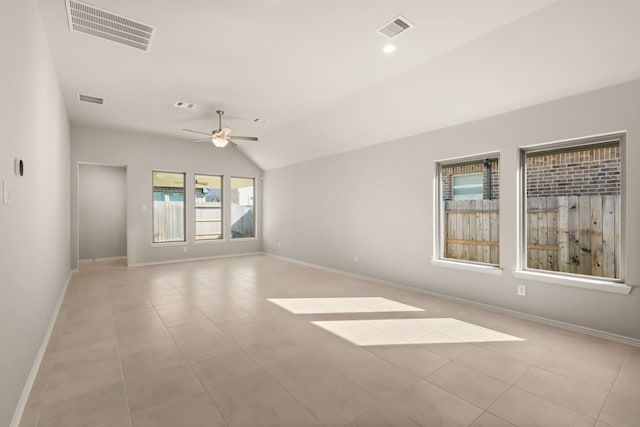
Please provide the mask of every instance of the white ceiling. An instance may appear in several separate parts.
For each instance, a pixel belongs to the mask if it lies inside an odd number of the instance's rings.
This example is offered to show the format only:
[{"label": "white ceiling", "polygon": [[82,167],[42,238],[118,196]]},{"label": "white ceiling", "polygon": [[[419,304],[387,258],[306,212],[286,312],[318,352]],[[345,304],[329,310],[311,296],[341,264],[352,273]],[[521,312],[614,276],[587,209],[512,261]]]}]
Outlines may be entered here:
[{"label": "white ceiling", "polygon": [[[223,124],[234,129],[235,135],[260,136],[260,142],[243,144],[240,148],[262,168],[269,169],[375,144],[626,81],[640,78],[640,0],[398,0],[392,1],[370,0],[256,0],[252,1],[212,0],[91,0],[87,3],[156,27],[150,53],[69,31],[64,0],[38,0],[71,122],[76,125],[135,130],[178,138],[188,143],[194,136],[179,129],[188,128],[209,131],[217,127],[216,109],[225,109]],[[374,31],[400,14],[416,25],[393,41],[399,48],[390,56],[380,51],[386,40]],[[77,93],[106,98],[103,106],[78,102]],[[176,109],[173,105],[178,99],[199,105],[195,110]],[[266,124],[253,124],[254,117],[268,120]]]}]

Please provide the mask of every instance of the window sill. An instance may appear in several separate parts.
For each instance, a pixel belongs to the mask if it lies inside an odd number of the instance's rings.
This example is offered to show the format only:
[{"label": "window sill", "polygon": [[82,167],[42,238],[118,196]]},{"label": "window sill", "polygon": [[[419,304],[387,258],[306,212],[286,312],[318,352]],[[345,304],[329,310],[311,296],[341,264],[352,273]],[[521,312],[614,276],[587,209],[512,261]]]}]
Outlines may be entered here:
[{"label": "window sill", "polygon": [[153,242],[149,245],[152,247],[162,247],[181,246],[187,246],[187,242],[185,241],[180,241],[178,242]]},{"label": "window sill", "polygon": [[200,245],[213,244],[226,242],[229,240],[224,238],[222,239],[208,239],[194,240],[193,243],[195,245]]},{"label": "window sill", "polygon": [[232,242],[247,241],[255,241],[259,239],[256,237],[245,237],[243,238],[232,238],[228,241]]},{"label": "window sill", "polygon": [[444,260],[439,259],[435,260],[431,260],[431,264],[438,267],[442,267],[460,270],[470,271],[480,273],[495,275],[501,275],[503,271],[500,267],[491,265],[487,265],[454,261]]},{"label": "window sill", "polygon": [[514,271],[513,276],[519,279],[534,281],[558,285],[574,287],[600,291],[627,295],[631,293],[632,287],[622,283],[599,279],[593,279],[573,277],[567,277],[548,273],[528,271]]}]

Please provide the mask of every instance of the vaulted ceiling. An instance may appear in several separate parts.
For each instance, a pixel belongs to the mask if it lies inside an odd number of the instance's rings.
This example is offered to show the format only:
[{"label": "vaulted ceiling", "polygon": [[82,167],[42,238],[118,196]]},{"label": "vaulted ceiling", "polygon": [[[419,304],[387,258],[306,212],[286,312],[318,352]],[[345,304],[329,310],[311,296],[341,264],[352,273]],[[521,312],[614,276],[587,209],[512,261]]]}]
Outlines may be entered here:
[{"label": "vaulted ceiling", "polygon": [[[239,145],[242,151],[265,170],[367,146],[619,83],[640,78],[640,3],[636,0],[394,0],[325,0],[321,1],[275,0],[234,1],[230,0],[88,0],[91,5],[155,27],[150,49],[146,52],[69,30],[65,1],[38,0],[71,122],[75,125],[134,130],[176,138],[188,145],[195,135],[180,130],[186,128],[208,131],[217,128],[216,109],[226,110],[222,123],[238,135],[260,136],[260,142]],[[400,14],[415,26],[391,41],[398,47],[392,55],[381,52],[388,41],[374,30]],[[104,105],[79,102],[78,93],[105,98]],[[179,100],[196,104],[195,109],[179,109],[173,105]]]}]

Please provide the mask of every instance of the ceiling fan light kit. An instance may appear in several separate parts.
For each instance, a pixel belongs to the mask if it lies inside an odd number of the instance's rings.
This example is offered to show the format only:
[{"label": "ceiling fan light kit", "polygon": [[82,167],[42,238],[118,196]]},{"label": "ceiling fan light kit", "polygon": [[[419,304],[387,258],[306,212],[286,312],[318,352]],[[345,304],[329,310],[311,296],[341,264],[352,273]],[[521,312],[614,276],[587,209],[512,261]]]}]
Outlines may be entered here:
[{"label": "ceiling fan light kit", "polygon": [[[232,129],[228,128],[223,128],[221,122],[224,111],[222,110],[217,110],[216,112],[219,118],[219,126],[217,131],[213,131],[209,133],[188,129],[181,129],[184,131],[192,132],[210,136],[209,138],[203,139],[194,140],[193,142],[197,142],[210,141],[214,146],[219,148],[223,148],[229,144],[236,145],[231,136]],[[234,136],[233,138],[238,140],[253,141],[258,141],[257,137]]]}]

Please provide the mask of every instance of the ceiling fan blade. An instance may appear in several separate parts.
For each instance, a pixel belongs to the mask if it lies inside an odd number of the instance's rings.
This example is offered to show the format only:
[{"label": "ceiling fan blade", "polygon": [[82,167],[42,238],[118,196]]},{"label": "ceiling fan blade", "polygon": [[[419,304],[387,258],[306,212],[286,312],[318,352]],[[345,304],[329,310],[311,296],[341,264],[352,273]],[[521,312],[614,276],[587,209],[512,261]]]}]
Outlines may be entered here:
[{"label": "ceiling fan blade", "polygon": [[227,146],[236,146],[239,144],[237,144],[231,140],[229,139],[227,139],[227,144],[228,142]]},{"label": "ceiling fan blade", "polygon": [[205,138],[201,139],[193,140],[190,142],[207,142],[211,143],[211,138]]},{"label": "ceiling fan blade", "polygon": [[204,132],[195,130],[187,129],[182,129],[180,130],[191,132],[209,136],[212,134],[209,132]]},{"label": "ceiling fan blade", "polygon": [[235,135],[231,137],[234,139],[246,141],[258,141],[258,138],[256,137],[254,137],[238,136]]}]

